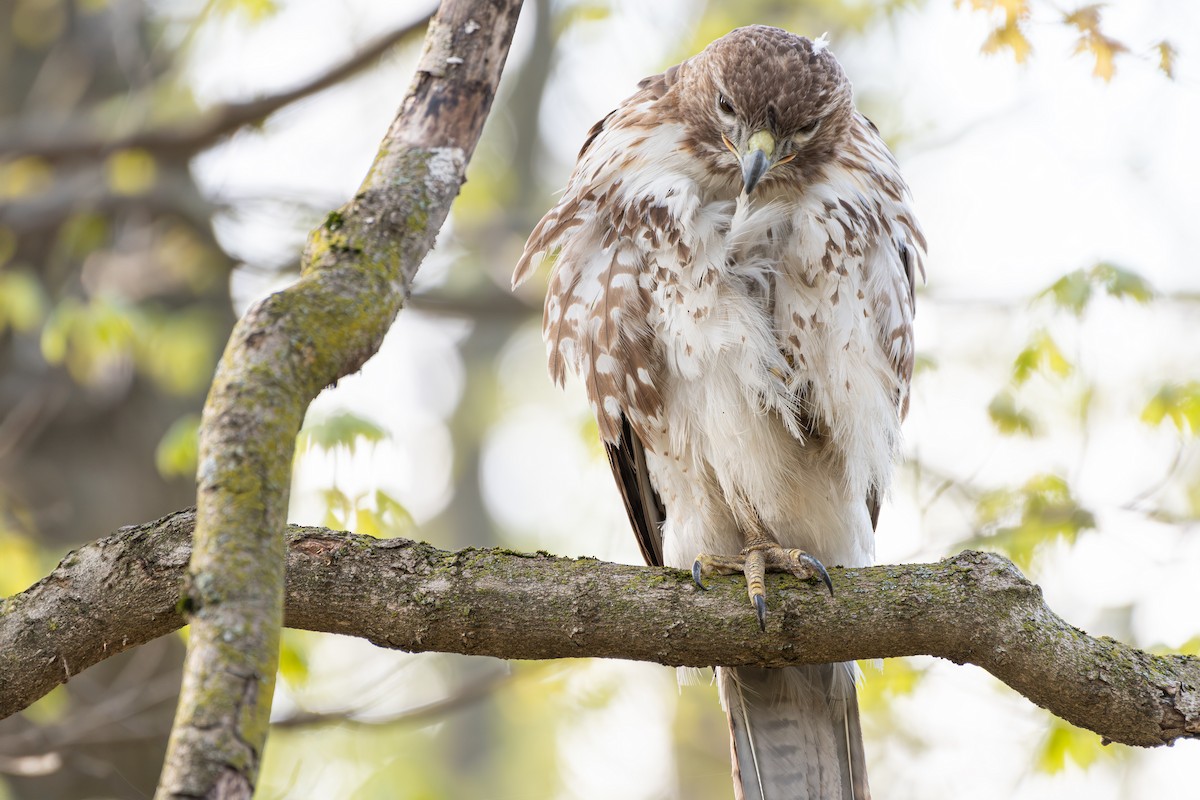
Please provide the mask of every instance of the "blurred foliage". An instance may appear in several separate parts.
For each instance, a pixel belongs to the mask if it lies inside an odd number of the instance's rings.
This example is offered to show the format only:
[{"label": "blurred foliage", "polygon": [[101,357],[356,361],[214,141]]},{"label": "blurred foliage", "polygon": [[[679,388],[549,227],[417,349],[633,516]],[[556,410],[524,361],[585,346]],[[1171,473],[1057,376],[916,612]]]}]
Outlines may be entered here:
[{"label": "blurred foliage", "polygon": [[9,596],[26,589],[46,574],[45,562],[35,540],[27,535],[0,526],[0,596]]},{"label": "blurred foliage", "polygon": [[863,675],[858,688],[858,698],[861,712],[865,714],[884,714],[890,702],[896,698],[913,694],[928,670],[912,659],[900,658],[893,658],[880,661],[859,661],[858,665]]},{"label": "blurred foliage", "polygon": [[200,419],[199,414],[187,414],[175,421],[162,437],[156,450],[155,461],[158,472],[165,478],[190,477],[195,475],[198,461],[198,434]]},{"label": "blurred foliage", "polygon": [[[415,524],[408,510],[392,495],[380,488],[349,494],[335,481],[321,492],[325,513],[322,526],[380,538],[416,535]],[[377,424],[352,412],[342,411],[314,420],[306,420],[298,437],[296,455],[297,460],[312,454],[332,455],[335,459],[354,456],[362,445],[374,446],[390,437],[387,431]]]},{"label": "blurred foliage", "polygon": [[209,6],[217,15],[239,15],[248,23],[253,24],[261,22],[277,14],[279,10],[279,4],[273,0],[209,0]]},{"label": "blurred foliage", "polygon": [[379,538],[412,537],[417,534],[416,526],[411,516],[401,503],[382,489],[359,493],[351,496],[335,486],[322,491],[327,511],[322,524],[327,527]]},{"label": "blurred foliage", "polygon": [[302,688],[309,678],[310,646],[313,634],[308,632],[289,629],[284,629],[281,633],[279,666],[278,671],[281,678],[294,688]]},{"label": "blurred foliage", "polygon": [[1127,748],[1104,747],[1100,735],[1078,728],[1048,713],[1044,715],[1047,731],[1036,756],[1036,765],[1039,770],[1052,774],[1060,772],[1066,768],[1069,762],[1085,770],[1103,758],[1113,758],[1129,752]]},{"label": "blurred foliage", "polygon": [[1075,367],[1066,357],[1050,333],[1043,328],[1034,332],[1025,348],[1019,352],[1013,362],[1013,382],[1018,386],[1024,383],[1036,373],[1062,378],[1071,374]]},{"label": "blurred foliage", "polygon": [[[0,271],[0,332],[5,328],[11,328],[14,332],[25,333],[31,331],[41,324],[46,314],[46,301],[43,289],[31,272],[17,269]],[[4,260],[0,252],[0,263]]]},{"label": "blurred foliage", "polygon": [[1039,424],[1033,413],[1028,409],[1020,405],[1014,394],[1011,390],[1005,389],[993,397],[987,409],[989,417],[998,430],[1003,434],[1008,435],[1021,434],[1031,436],[1039,432]]},{"label": "blurred foliage", "polygon": [[1096,528],[1096,521],[1092,512],[1080,506],[1065,479],[1057,475],[1044,474],[1032,476],[1021,487],[998,489],[986,492],[979,498],[976,509],[977,536],[963,543],[969,547],[982,547],[1003,553],[1025,572],[1029,572],[1038,553],[1045,545],[1061,541],[1071,545],[1081,532]]},{"label": "blurred foliage", "polygon": [[360,444],[375,444],[387,438],[387,432],[374,422],[352,412],[345,411],[312,421],[306,420],[297,440],[297,457],[301,457],[314,449],[323,452],[344,452],[350,455],[355,453]]},{"label": "blurred foliage", "polygon": [[1200,381],[1190,381],[1185,383],[1164,385],[1155,393],[1142,412],[1141,419],[1149,425],[1156,426],[1168,419],[1182,436],[1193,437],[1200,429]]},{"label": "blurred foliage", "polygon": [[1049,299],[1059,308],[1069,311],[1077,317],[1082,317],[1097,289],[1103,290],[1108,296],[1120,299],[1130,299],[1143,304],[1152,300],[1156,293],[1150,283],[1137,273],[1106,262],[1101,262],[1087,270],[1075,270],[1061,277],[1035,297]]},{"label": "blurred foliage", "polygon": [[60,301],[47,318],[40,337],[42,354],[49,365],[65,365],[73,380],[84,386],[94,386],[108,381],[126,363],[154,382],[164,392],[181,395],[193,394],[207,387],[215,364],[217,342],[214,335],[219,324],[214,314],[202,308],[179,311],[146,304],[136,306],[103,297],[93,297],[87,302],[69,296]]},{"label": "blurred foliage", "polygon": [[[1035,13],[1044,11],[1077,35],[1073,54],[1092,58],[1093,76],[1109,82],[1115,76],[1118,56],[1129,56],[1132,52],[1129,46],[1105,32],[1102,26],[1103,3],[1085,5],[1069,10],[1061,9],[1057,4],[1030,0],[955,0],[955,6],[969,5],[971,9],[987,14],[997,21],[980,48],[984,54],[993,54],[1008,51],[1017,63],[1024,63],[1035,50],[1030,37],[1030,29],[1035,23]],[[1174,79],[1177,51],[1170,41],[1164,39],[1150,45],[1156,54],[1155,65],[1167,78]]]}]

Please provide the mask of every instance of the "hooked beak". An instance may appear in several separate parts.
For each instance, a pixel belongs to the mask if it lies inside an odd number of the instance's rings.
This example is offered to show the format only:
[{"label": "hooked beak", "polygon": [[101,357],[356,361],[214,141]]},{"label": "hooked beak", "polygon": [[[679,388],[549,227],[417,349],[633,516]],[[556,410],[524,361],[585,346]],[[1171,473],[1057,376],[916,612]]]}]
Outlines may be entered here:
[{"label": "hooked beak", "polygon": [[761,130],[749,137],[744,150],[738,153],[741,162],[744,191],[746,195],[751,195],[759,181],[773,165],[773,157],[776,146],[775,138],[769,131]]}]

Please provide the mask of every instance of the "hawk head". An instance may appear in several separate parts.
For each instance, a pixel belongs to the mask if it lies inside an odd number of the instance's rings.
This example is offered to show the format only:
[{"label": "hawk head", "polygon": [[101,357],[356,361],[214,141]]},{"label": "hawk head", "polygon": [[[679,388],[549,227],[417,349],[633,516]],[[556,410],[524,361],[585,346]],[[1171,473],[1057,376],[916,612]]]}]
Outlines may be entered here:
[{"label": "hawk head", "polygon": [[709,173],[752,193],[757,186],[779,181],[795,183],[811,181],[831,159],[851,129],[854,111],[851,85],[838,62],[820,40],[816,42],[775,27],[750,26],[735,30],[714,42],[680,69],[677,100],[679,112],[688,131],[687,146],[703,160]]}]

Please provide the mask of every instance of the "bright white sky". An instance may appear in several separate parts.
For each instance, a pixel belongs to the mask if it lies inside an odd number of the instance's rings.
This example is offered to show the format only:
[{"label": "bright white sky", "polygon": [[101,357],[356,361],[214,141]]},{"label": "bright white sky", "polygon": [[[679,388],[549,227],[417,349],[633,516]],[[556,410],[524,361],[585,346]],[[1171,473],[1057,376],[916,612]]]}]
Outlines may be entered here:
[{"label": "bright white sky", "polygon": [[[1072,39],[1048,14],[1031,26],[1035,55],[1029,64],[978,55],[989,21],[946,0],[931,0],[856,41],[831,44],[887,135],[902,134],[898,154],[930,243],[928,293],[918,300],[918,349],[937,358],[940,369],[918,377],[907,433],[910,451],[943,470],[991,487],[1052,470],[1069,475],[1084,504],[1097,511],[1102,529],[1046,556],[1035,575],[1054,609],[1088,631],[1173,646],[1200,631],[1200,540],[1120,508],[1167,469],[1175,438],[1136,423],[1137,413],[1159,381],[1200,379],[1200,306],[1160,305],[1149,311],[1103,302],[1078,327],[1024,301],[1067,271],[1108,260],[1139,272],[1164,291],[1200,291],[1200,192],[1196,133],[1200,126],[1200,3],[1125,0],[1105,8],[1105,30],[1135,47],[1110,85],[1094,80],[1085,57],[1070,57]],[[898,702],[897,710],[931,746],[915,761],[903,750],[869,742],[878,794],[891,798],[1089,798],[1188,796],[1200,747],[1190,743],[1048,778],[1030,773],[1026,762],[1042,728],[1040,712],[975,669],[939,664],[917,693]],[[577,385],[560,394],[545,377],[542,346],[533,327],[508,346],[498,366],[507,413],[488,444],[483,466],[486,500],[517,546],[639,562],[607,467],[577,435],[588,408]],[[402,58],[273,118],[262,134],[245,134],[198,160],[200,184],[218,197],[255,200],[241,218],[221,224],[222,241],[252,264],[268,265],[292,260],[301,243],[272,200],[301,200],[321,211],[338,205],[356,188],[409,81],[413,62]],[[453,347],[466,328],[405,312],[377,358],[314,405],[314,414],[348,407],[388,428],[392,440],[339,464],[338,484],[350,491],[384,488],[405,503],[419,521],[433,518],[449,499],[450,443],[444,422],[462,391],[462,368]],[[205,33],[191,73],[201,103],[244,97],[293,84],[427,5],[294,0],[257,29],[235,21]],[[613,17],[570,33],[548,99],[553,168],[563,182],[585,130],[631,91],[639,78],[662,68],[675,43],[664,32],[686,33],[690,2],[617,0]],[[986,419],[986,404],[1007,380],[1007,364],[1035,327],[1046,324],[1097,381],[1096,424],[1085,440],[1071,419],[1068,403],[1082,384],[1033,381],[1025,400],[1044,412],[1048,436],[1035,440],[996,437]],[[673,700],[658,703],[632,685],[591,729],[565,729],[559,745],[565,770],[583,779],[577,797],[637,797],[603,759],[669,758],[663,725]],[[929,560],[953,553],[972,522],[945,503],[921,515],[910,481],[899,480],[879,533],[880,561]],[[294,506],[296,519],[320,520],[318,490],[331,481],[330,464],[308,463],[300,470]],[[1181,49],[1178,80],[1167,81],[1155,69],[1151,44],[1165,35]],[[595,670],[643,675],[662,690],[661,669],[599,661]],[[436,282],[454,245],[447,234],[421,278]],[[235,284],[242,303],[266,288],[252,279]],[[647,797],[664,792],[669,771],[641,785]],[[1104,610],[1129,604],[1137,608],[1130,620]],[[521,54],[530,20],[525,19],[513,53]]]}]

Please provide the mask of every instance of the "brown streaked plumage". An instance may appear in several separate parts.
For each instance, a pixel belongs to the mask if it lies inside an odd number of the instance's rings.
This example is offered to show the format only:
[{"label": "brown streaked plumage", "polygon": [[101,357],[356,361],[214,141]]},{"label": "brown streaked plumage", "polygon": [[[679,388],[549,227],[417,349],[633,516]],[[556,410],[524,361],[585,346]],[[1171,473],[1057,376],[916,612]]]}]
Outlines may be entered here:
[{"label": "brown streaked plumage", "polygon": [[[514,275],[514,284],[527,278],[540,254],[557,253],[548,289],[544,326],[552,378],[561,383],[569,366],[583,380],[646,561],[692,568],[698,584],[713,574],[743,573],[761,625],[768,621],[763,572],[776,570],[829,581],[821,561],[858,567],[874,560],[873,532],[890,479],[913,366],[913,288],[926,248],[897,165],[872,124],[854,110],[850,83],[826,45],[774,28],[754,26],[733,31],[696,56],[650,79],[589,132],[564,195],[533,230]],[[869,798],[852,671],[848,664],[784,670],[720,669],[719,682],[730,720],[736,795],[748,798]]]}]

